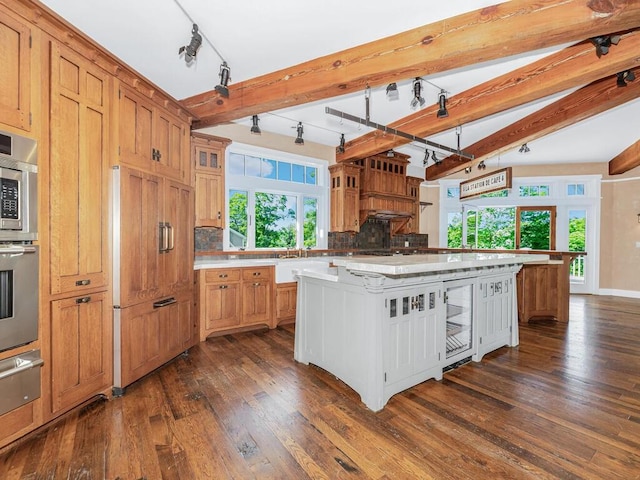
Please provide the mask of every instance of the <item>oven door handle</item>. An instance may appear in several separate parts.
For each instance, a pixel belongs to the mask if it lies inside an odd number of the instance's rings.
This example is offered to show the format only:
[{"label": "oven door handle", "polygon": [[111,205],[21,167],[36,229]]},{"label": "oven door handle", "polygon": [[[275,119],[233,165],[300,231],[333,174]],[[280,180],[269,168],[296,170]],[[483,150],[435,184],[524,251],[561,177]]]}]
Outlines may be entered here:
[{"label": "oven door handle", "polygon": [[0,255],[7,254],[14,256],[19,256],[19,255],[36,253],[36,247],[29,245],[2,245],[0,248]]},{"label": "oven door handle", "polygon": [[22,360],[20,365],[8,370],[0,372],[0,380],[4,379],[17,374],[24,371],[43,365],[44,361],[42,358],[38,358],[34,360]]}]

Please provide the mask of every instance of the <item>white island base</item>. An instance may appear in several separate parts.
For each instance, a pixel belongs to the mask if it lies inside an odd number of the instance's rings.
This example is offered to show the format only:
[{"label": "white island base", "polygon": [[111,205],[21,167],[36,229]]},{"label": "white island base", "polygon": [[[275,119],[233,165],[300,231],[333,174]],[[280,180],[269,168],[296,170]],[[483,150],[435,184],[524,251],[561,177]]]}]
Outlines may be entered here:
[{"label": "white island base", "polygon": [[518,334],[515,276],[523,263],[540,260],[540,255],[492,254],[468,254],[392,256],[390,257],[339,257],[334,259],[335,268],[323,271],[305,270],[298,272],[298,289],[294,357],[299,362],[318,366],[333,374],[359,393],[364,404],[373,411],[380,411],[393,395],[428,379],[442,379],[444,368],[469,360],[478,361],[487,353],[503,346],[517,346]]}]

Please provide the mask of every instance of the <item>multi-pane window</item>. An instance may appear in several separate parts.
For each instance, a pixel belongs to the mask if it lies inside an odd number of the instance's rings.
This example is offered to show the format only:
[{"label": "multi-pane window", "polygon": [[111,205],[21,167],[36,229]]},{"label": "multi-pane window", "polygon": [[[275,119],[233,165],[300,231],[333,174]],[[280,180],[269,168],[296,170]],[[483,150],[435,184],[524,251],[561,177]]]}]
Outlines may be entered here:
[{"label": "multi-pane window", "polygon": [[585,194],[584,184],[568,184],[567,187],[567,195],[570,196],[584,196]]},{"label": "multi-pane window", "polygon": [[519,197],[534,197],[549,196],[549,185],[525,185],[519,187]]},{"label": "multi-pane window", "polygon": [[232,152],[228,155],[228,167],[230,175],[236,175],[265,178],[269,179],[313,185],[317,185],[318,168],[314,166],[300,164],[296,163],[265,158],[251,155]]},{"label": "multi-pane window", "polygon": [[279,152],[270,151],[268,156],[252,147],[250,154],[241,147],[235,152],[232,147],[227,155],[227,177],[228,219],[224,242],[232,249],[265,249],[326,247],[326,225],[329,213],[325,212],[327,194],[323,178],[324,166],[319,162],[299,160],[283,153],[282,158],[278,158]]}]

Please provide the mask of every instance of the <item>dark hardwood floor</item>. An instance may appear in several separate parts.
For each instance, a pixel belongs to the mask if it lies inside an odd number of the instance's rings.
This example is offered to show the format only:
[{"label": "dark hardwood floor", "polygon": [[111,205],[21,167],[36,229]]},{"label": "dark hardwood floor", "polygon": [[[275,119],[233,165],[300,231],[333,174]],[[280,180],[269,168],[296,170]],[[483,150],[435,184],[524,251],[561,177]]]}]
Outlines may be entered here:
[{"label": "dark hardwood floor", "polygon": [[640,300],[611,297],[572,297],[570,323],[522,324],[519,348],[503,348],[476,362],[446,373],[443,381],[430,380],[393,397],[380,413],[369,412],[351,389],[318,367],[299,365],[293,359],[293,327],[212,338],[128,388],[125,397],[96,401],[67,415],[54,424],[7,449],[0,456],[0,479],[307,479],[617,479],[640,479]]}]

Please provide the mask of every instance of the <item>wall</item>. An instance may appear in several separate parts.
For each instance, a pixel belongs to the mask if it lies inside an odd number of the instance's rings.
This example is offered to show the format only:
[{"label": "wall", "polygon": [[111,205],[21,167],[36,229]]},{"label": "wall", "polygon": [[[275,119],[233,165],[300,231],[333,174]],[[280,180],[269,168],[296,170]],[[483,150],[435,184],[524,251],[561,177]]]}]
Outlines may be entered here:
[{"label": "wall", "polygon": [[203,129],[196,131],[203,133],[228,138],[237,142],[256,146],[310,157],[321,160],[325,160],[330,164],[335,163],[335,147],[327,146],[307,141],[302,145],[294,144],[295,137],[293,129],[291,137],[265,132],[260,135],[251,134],[249,125],[245,126],[239,124],[231,123]]},{"label": "wall", "polygon": [[[640,276],[637,272],[640,268],[640,248],[636,248],[636,242],[640,242],[640,225],[637,220],[637,215],[640,211],[640,166],[622,175],[608,176],[608,163],[586,163],[584,164],[565,164],[561,165],[545,164],[543,173],[548,176],[601,174],[603,178],[601,189],[600,260],[599,293],[625,296],[640,297]],[[420,223],[422,232],[427,233],[431,239],[431,247],[439,246],[439,189],[437,182],[426,182],[421,188],[421,200],[434,203],[422,212]],[[513,177],[541,176],[541,166],[515,166],[513,170]],[[466,178],[466,174],[456,174],[449,178]]]}]

